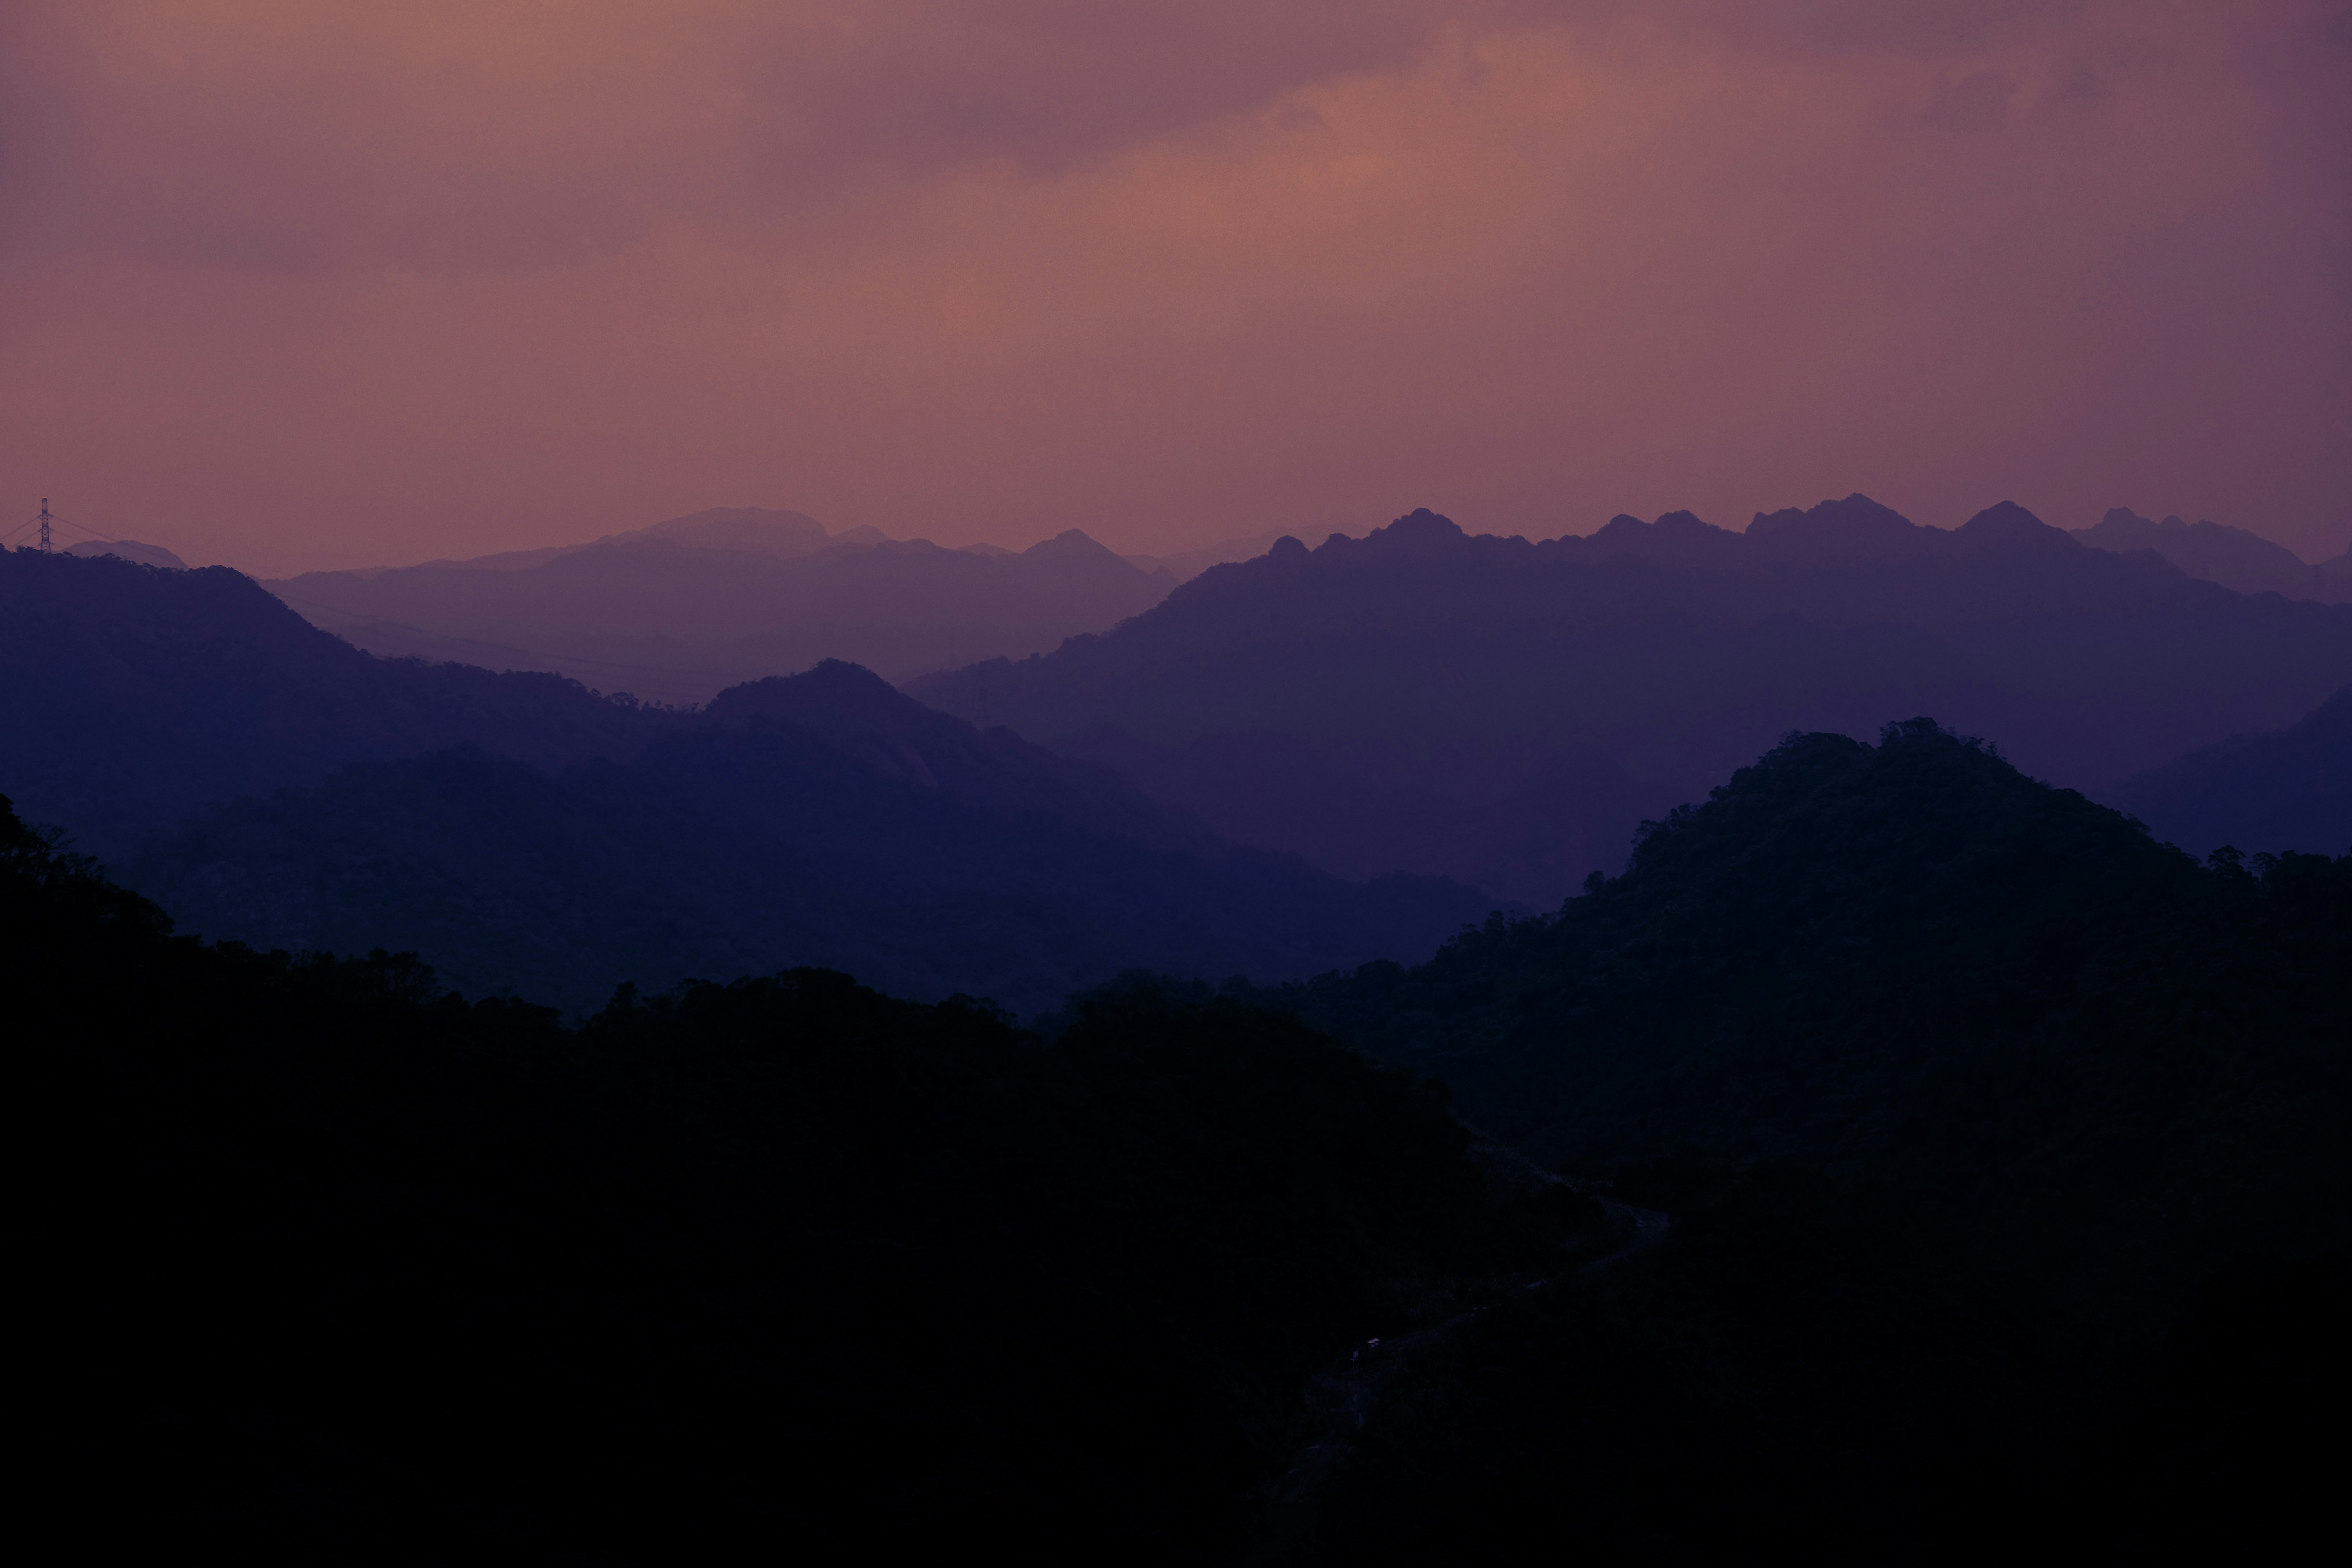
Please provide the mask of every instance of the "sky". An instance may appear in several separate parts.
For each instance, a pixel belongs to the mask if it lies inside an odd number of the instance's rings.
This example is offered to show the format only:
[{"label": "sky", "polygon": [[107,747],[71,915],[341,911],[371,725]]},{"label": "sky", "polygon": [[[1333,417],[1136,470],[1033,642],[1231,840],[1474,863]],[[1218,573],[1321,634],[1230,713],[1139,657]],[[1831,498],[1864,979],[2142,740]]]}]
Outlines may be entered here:
[{"label": "sky", "polygon": [[1938,527],[2006,499],[2073,528],[2117,505],[2250,527],[2314,560],[2352,546],[2352,10],[2336,2],[1489,0],[14,0],[0,8],[0,529],[37,510],[267,575],[564,543],[712,506],[764,505],[942,542],[1024,545],[1075,526],[1125,552],[1172,552],[1278,527],[1313,542],[1429,505],[1475,530],[1545,536],[1686,507],[1717,524],[1859,490]]}]

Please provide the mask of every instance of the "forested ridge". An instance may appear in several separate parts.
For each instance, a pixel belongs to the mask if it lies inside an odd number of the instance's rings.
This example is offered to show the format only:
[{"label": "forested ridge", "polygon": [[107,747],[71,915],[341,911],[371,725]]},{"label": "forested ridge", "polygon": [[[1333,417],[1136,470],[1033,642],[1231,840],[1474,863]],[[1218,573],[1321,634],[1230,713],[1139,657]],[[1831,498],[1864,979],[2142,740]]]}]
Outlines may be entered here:
[{"label": "forested ridge", "polygon": [[[1417,971],[1381,966],[1285,991],[1128,979],[1024,1030],[988,1002],[895,1002],[824,970],[619,994],[577,1026],[528,1002],[447,994],[413,957],[266,954],[173,935],[162,912],[9,817],[0,820],[0,942],[31,1074],[26,1139],[46,1184],[31,1237],[54,1462],[100,1544],[221,1542],[264,1559],[495,1551],[610,1562],[790,1545],[829,1555],[1005,1539],[1046,1560],[1423,1563],[1464,1552],[1575,1551],[1601,1561],[1970,1559],[2010,1541],[2258,1540],[2301,1519],[2325,1457],[2298,1436],[2343,1400],[2322,1367],[2342,1310],[2343,942],[2348,859],[2225,856],[2204,868],[1922,721],[1877,745],[1801,736],[1644,838],[1630,870],[1548,919],[1474,930]],[[1634,1248],[1620,1198],[1668,1211],[1664,1240]],[[1570,1170],[1566,1183],[1500,1148],[1496,1131]]]},{"label": "forested ridge", "polygon": [[1100,996],[1049,1047],[983,1003],[896,1003],[822,970],[615,998],[577,1029],[544,1007],[441,993],[414,959],[297,957],[201,943],[9,817],[0,818],[0,934],[28,1081],[26,1137],[45,1182],[32,1247],[47,1410],[94,1543],[231,1542],[263,1556],[441,1555],[448,1543],[618,1562],[745,1539],[927,1543],[1013,1531],[1050,1553],[1212,1562],[1242,1549],[1255,1504],[1307,1428],[1299,1386],[1349,1343],[1615,1245],[1590,1201],[1493,1183],[1434,1086],[1237,1004],[1143,991]]},{"label": "forested ridge", "polygon": [[1622,878],[1594,879],[1556,914],[1465,931],[1424,966],[1376,965],[1265,996],[1360,1047],[1444,1078],[1471,1111],[1548,1162],[1591,1173],[1703,1151],[1715,1159],[1797,1164],[1911,1225],[1932,1225],[2098,1313],[2170,1316],[2200,1276],[2242,1247],[2342,1245],[2349,1188],[2338,1142],[2352,1091],[2352,989],[2342,984],[2343,955],[2352,950],[2352,857],[2221,852],[2201,866],[2118,813],[2025,777],[1990,748],[1921,720],[1891,726],[1875,748],[1839,735],[1795,735],[1700,803],[1647,827]]}]

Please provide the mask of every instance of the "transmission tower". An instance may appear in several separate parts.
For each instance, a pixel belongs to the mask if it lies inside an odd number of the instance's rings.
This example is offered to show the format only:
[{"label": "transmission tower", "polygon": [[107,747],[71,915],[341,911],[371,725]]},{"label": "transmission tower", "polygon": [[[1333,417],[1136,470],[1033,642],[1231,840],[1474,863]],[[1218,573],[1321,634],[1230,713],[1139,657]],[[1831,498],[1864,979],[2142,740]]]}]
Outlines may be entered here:
[{"label": "transmission tower", "polygon": [[42,554],[51,553],[51,530],[52,515],[49,510],[47,498],[43,498],[41,508],[37,520],[39,526],[39,550]]}]

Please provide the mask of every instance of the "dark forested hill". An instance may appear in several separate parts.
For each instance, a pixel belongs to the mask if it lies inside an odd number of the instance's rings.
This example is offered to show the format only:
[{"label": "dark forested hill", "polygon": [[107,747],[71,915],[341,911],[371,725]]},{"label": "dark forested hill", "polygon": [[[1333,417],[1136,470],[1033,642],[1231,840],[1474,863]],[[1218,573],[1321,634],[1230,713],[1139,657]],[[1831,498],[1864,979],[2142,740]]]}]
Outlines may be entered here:
[{"label": "dark forested hill", "polygon": [[[1857,769],[1850,742],[1797,742],[1721,799],[1652,835],[1605,927],[1616,936],[1582,980],[1593,1018],[1550,1016],[1531,961],[1574,917],[1457,946],[1420,975],[1360,977],[1319,996],[1340,1014],[1384,983],[1401,1029],[1453,1020],[1464,1058],[1543,1030],[1617,1028],[1607,990],[1656,999],[1657,979],[1725,983],[1716,1025],[1791,1016],[1826,1046],[1800,1056],[1833,1125],[1906,1095],[1923,1053],[1955,1103],[1894,1124],[1928,1159],[1870,1163],[1871,1187],[1785,1159],[1744,1168],[1703,1152],[1617,1174],[1674,1212],[1640,1217],[1577,1194],[1450,1119],[1442,1089],[1239,1001],[1129,984],[1085,998],[1041,1041],[981,1005],[911,1005],[815,970],[622,998],[573,1029],[524,1002],[446,996],[410,957],[341,961],[202,946],[0,813],[0,980],[40,1194],[20,1240],[37,1357],[18,1399],[43,1436],[27,1480],[100,1555],[229,1552],[255,1562],[437,1557],[456,1540],[534,1561],[950,1552],[1008,1538],[1032,1561],[1395,1563],[1530,1556],[1569,1539],[1594,1562],[1977,1561],[2017,1540],[2282,1555],[2333,1498],[2326,1430],[2347,1392],[2330,1363],[2348,1295],[2341,1259],[2242,1260],[2217,1277],[2149,1362],[2115,1361],[2152,1325],[2051,1339],[2011,1277],[2060,1251],[2138,1280],[2192,1270],[2218,1240],[2295,1243],[2313,1215],[2340,1226],[2342,1014],[2309,950],[2341,946],[2344,863],[2200,872],[2065,808],[2039,809],[1915,728]],[[2246,939],[2157,951],[2147,1001],[2105,1029],[2051,1021],[2069,968],[2052,921],[2116,907]],[[1638,1141],[1696,1100],[1749,1090],[1768,1122],[1792,1107],[1752,1053],[1726,1076],[1599,1096]],[[1801,1112],[1789,1139],[1733,1110],[1692,1126],[1850,1163],[1874,1146]],[[1867,1026],[1904,982],[1922,990],[1894,1051]],[[1707,919],[1711,895],[1735,916],[1787,919],[1785,942]],[[1912,883],[1984,927],[1958,929],[1905,905]],[[1790,966],[1798,994],[1758,984],[1758,948]],[[1953,1247],[1955,1199],[1999,1244]],[[1917,955],[1958,936],[1957,987]],[[2016,1225],[2021,1182],[2042,1204],[2039,1225]],[[2074,973],[2084,1012],[2113,994]],[[1708,1024],[1696,991],[1675,1017]]]},{"label": "dark forested hill", "polygon": [[2199,1275],[2241,1248],[2342,1245],[2351,1194],[2338,1141],[2352,1110],[2352,989],[2342,984],[2343,955],[2352,950],[2352,859],[2294,855],[2201,867],[2111,810],[2028,779],[1991,751],[1919,721],[1892,727],[1877,747],[1825,733],[1792,737],[1695,808],[1679,810],[1643,839],[1626,873],[1538,921],[1492,923],[1412,971],[1385,966],[1317,983],[1299,994],[1307,1017],[1353,1043],[1444,1077],[1470,1110],[1566,1169],[1622,1168],[1690,1150],[1734,1163],[1780,1162],[1822,1173],[1862,1208],[1881,1205],[2074,1300],[2128,1314],[2173,1310]]},{"label": "dark forested hill", "polygon": [[348,770],[316,787],[237,802],[152,840],[123,862],[123,875],[194,930],[267,946],[337,951],[415,949],[470,994],[508,987],[572,1009],[596,1006],[624,980],[659,988],[677,980],[814,963],[845,969],[895,994],[932,999],[964,991],[1034,1012],[1132,966],[1200,976],[1299,976],[1374,957],[1413,958],[1489,911],[1492,900],[1456,884],[1398,877],[1351,884],[1286,858],[1234,847],[1105,772],[927,710],[857,668],[832,662],[804,675],[730,689],[700,714],[677,720],[627,764],[601,760],[551,773],[472,749]]},{"label": "dark forested hill", "polygon": [[1440,1320],[1505,1276],[1572,1266],[1612,1243],[1594,1205],[1491,1184],[1433,1089],[1264,1014],[1145,994],[1100,1000],[1049,1047],[981,1007],[892,1003],[838,974],[804,971],[616,1004],[574,1032],[531,1005],[442,996],[413,960],[266,957],[172,937],[161,912],[52,853],[0,805],[0,980],[20,1101],[40,1111],[17,1140],[46,1191],[18,1243],[41,1353],[16,1396],[41,1430],[40,1486],[94,1555],[228,1552],[252,1562],[414,1559],[477,1552],[584,1563],[883,1552],[1017,1537],[1030,1561],[1229,1562],[1244,1543],[1257,1493],[1318,1434],[1301,1399],[1311,1374],[1365,1335]]},{"label": "dark forested hill", "polygon": [[[1018,553],[946,549],[919,540],[827,539],[815,523],[817,548],[772,520],[709,513],[587,546],[480,563],[445,563],[379,572],[312,574],[268,585],[305,616],[364,647],[399,653],[464,644],[512,649],[511,658],[649,699],[698,703],[730,684],[800,670],[829,657],[857,662],[895,679],[1001,654],[1017,657],[1053,647],[1073,634],[1104,630],[1157,603],[1176,582],[1168,573],[1141,569],[1074,530]],[[454,648],[443,657],[478,657]]]},{"label": "dark forested hill", "polygon": [[[2250,726],[2289,724],[2352,677],[2352,607],[2245,595],[2189,577],[2154,555],[2091,550],[2012,505],[1992,508],[1954,531],[1917,527],[1863,497],[1759,517],[1737,534],[1676,512],[1648,525],[1622,517],[1590,538],[1545,542],[1466,536],[1445,518],[1418,511],[1362,540],[1281,545],[1262,559],[1210,570],[1129,624],[1034,659],[989,661],[909,687],[933,705],[1126,766],[1150,794],[1196,811],[1223,831],[1357,868],[1405,865],[1475,877],[1479,843],[1547,840],[1546,866],[1615,868],[1627,800],[1690,799],[1793,728],[1869,735],[1888,711],[1933,711],[2001,743],[2026,772],[2076,787],[2098,787]],[[1308,747],[1390,808],[1318,816],[1319,770],[1254,738],[1272,735]],[[1545,885],[1496,889],[1549,903],[1574,884],[1550,874]],[[1445,847],[1441,835],[1473,818],[1485,824],[1465,847]],[[1433,837],[1431,798],[1454,806]]]},{"label": "dark forested hill", "polygon": [[2290,850],[2338,855],[2352,847],[2352,687],[2346,687],[2302,721],[2283,731],[2220,741],[2116,785],[2105,798],[2146,822],[2157,837],[2201,857],[2225,846],[2247,852]]},{"label": "dark forested hill", "polygon": [[32,820],[67,825],[87,847],[109,853],[194,811],[247,795],[311,783],[360,761],[394,759],[466,743],[541,768],[633,754],[659,726],[663,716],[604,700],[562,678],[376,659],[311,626],[249,579],[225,568],[168,572],[113,558],[84,559],[0,552],[0,785]]}]

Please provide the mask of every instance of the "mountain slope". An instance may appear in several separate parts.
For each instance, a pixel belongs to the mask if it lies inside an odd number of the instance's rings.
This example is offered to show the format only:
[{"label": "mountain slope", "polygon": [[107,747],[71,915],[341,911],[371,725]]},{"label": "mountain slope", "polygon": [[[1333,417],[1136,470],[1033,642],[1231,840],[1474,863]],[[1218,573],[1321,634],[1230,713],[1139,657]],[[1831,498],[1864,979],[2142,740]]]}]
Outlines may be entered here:
[{"label": "mountain slope", "polygon": [[152,840],[123,864],[124,878],[206,935],[288,949],[415,951],[471,994],[510,987],[576,1010],[596,1006],[624,980],[656,990],[677,980],[814,965],[845,970],[895,994],[930,998],[971,992],[1033,1013],[1130,967],[1218,978],[1240,972],[1268,979],[1426,952],[1492,905],[1459,885],[1402,878],[1349,884],[1284,858],[1236,848],[1103,772],[925,710],[862,669],[830,663],[804,675],[726,691],[705,714],[670,725],[626,765],[602,761],[550,773],[467,750],[352,770],[315,788],[236,803]]},{"label": "mountain slope", "polygon": [[2194,1279],[2239,1250],[2343,1245],[2347,1184],[2335,1145],[2352,1098],[2352,999],[2336,977],[2352,940],[2352,858],[2285,857],[2263,871],[2200,868],[2114,812],[2026,778],[1990,751],[1918,721],[1892,727],[1876,748],[1832,734],[1797,735],[1643,838],[1627,872],[1543,921],[1491,923],[1415,971],[1380,969],[1319,982],[1299,994],[1307,1018],[1359,1045],[1444,1076],[1469,1110],[1571,1170],[1633,1165],[1692,1147],[1732,1162],[1781,1161],[1832,1178],[1858,1212],[1884,1206],[2075,1301],[2129,1315],[2177,1310]]},{"label": "mountain slope", "polygon": [[47,1436],[34,1473],[101,1555],[208,1554],[202,1542],[258,1561],[436,1558],[456,1539],[495,1541],[517,1557],[594,1563],[808,1550],[955,1555],[978,1531],[1018,1537],[1051,1561],[1230,1562],[1248,1524],[1248,1489],[1281,1474],[1310,1373],[1372,1321],[1437,1311],[1496,1271],[1553,1267],[1601,1230],[1594,1206],[1495,1188],[1429,1088],[1263,1014],[1140,995],[1097,1006],[1050,1046],[979,1007],[894,1003],[837,974],[801,971],[614,1005],[575,1030],[531,1005],[436,995],[432,974],[399,959],[285,962],[172,938],[160,912],[52,854],[0,804],[0,973],[20,1094],[42,1110],[24,1151],[54,1184],[18,1246],[50,1289],[30,1310],[46,1354],[18,1393]]},{"label": "mountain slope", "polygon": [[[741,551],[791,559],[815,552],[835,542],[865,542],[881,538],[875,531],[861,529],[833,536],[818,521],[796,511],[756,508],[715,508],[581,543],[500,552],[461,560],[440,559],[422,563],[423,567],[509,571],[525,570],[584,549],[657,539],[692,547]],[[385,568],[371,572],[311,574],[325,578],[379,575]]]},{"label": "mountain slope", "polygon": [[108,542],[87,542],[71,546],[64,553],[89,557],[110,555],[137,563],[174,570],[187,570],[187,563],[168,549],[131,540],[119,540]]},{"label": "mountain slope", "polygon": [[551,675],[495,675],[482,669],[376,659],[311,626],[249,579],[225,568],[163,572],[113,558],[80,559],[0,552],[0,784],[32,821],[65,825],[91,848],[109,853],[194,811],[247,795],[311,783],[361,760],[388,760],[466,743],[543,768],[635,752],[664,721]]},{"label": "mountain slope", "polygon": [[478,563],[444,563],[380,572],[312,574],[268,585],[305,616],[365,647],[408,647],[420,637],[521,648],[530,660],[605,687],[625,683],[646,698],[693,703],[740,681],[794,672],[830,657],[861,663],[894,679],[1004,652],[1017,656],[1054,646],[1070,635],[1104,629],[1158,603],[1175,579],[1139,569],[1074,530],[1017,553],[947,550],[922,541],[824,540],[822,528],[810,549],[769,542],[794,514],[710,513],[489,569]]},{"label": "mountain slope", "polygon": [[2190,524],[2173,515],[2156,521],[2116,507],[2094,528],[2074,531],[2074,536],[2090,546],[2116,552],[2142,549],[2152,550],[2194,577],[2214,582],[2242,593],[2276,592],[2289,597],[2340,602],[2345,596],[2335,591],[2322,569],[2307,564],[2292,552],[2246,530],[2202,521]]},{"label": "mountain slope", "polygon": [[[1446,798],[1464,815],[1515,795],[1525,799],[1523,843],[1548,832],[1563,866],[1577,837],[1599,846],[1615,809],[1572,787],[1525,793],[1545,773],[1588,747],[1671,799],[1690,798],[1792,729],[1871,733],[1886,711],[1938,711],[1969,731],[1994,734],[2029,773],[2087,788],[2104,784],[2255,723],[2287,724],[2352,677],[2352,608],[2248,596],[2190,578],[2158,557],[2091,550],[2012,505],[1991,508],[1955,531],[1921,528],[1862,497],[1758,518],[1739,534],[1677,512],[1649,525],[1621,518],[1591,538],[1544,542],[1466,535],[1443,517],[1418,511],[1360,541],[1286,542],[1259,560],[1211,569],[1125,626],[1030,660],[997,660],[913,682],[908,689],[941,709],[1105,757],[1269,733],[1301,742],[1393,799]],[[1311,769],[1234,770],[1222,805],[1187,788],[1180,769],[1143,767],[1136,782],[1224,825],[1313,819]],[[1383,845],[1421,841],[1412,811],[1378,820],[1344,850],[1352,869],[1379,864]],[[1262,847],[1328,853],[1313,838],[1256,837]],[[1592,852],[1585,869],[1621,865],[1622,841]],[[1422,866],[1471,878],[1475,866],[1459,858]]]},{"label": "mountain slope", "polygon": [[2346,687],[2297,723],[2283,731],[2221,741],[2126,781],[2108,793],[2111,803],[2145,821],[2158,837],[2200,857],[2229,845],[2247,854],[2289,850],[2334,855],[2352,847],[2352,687]]}]

